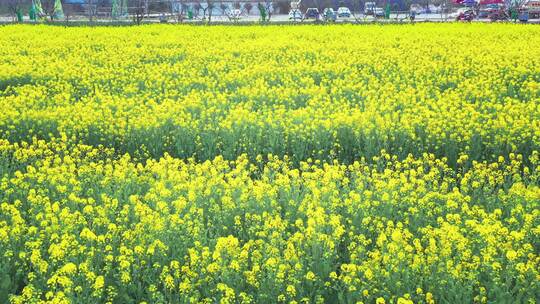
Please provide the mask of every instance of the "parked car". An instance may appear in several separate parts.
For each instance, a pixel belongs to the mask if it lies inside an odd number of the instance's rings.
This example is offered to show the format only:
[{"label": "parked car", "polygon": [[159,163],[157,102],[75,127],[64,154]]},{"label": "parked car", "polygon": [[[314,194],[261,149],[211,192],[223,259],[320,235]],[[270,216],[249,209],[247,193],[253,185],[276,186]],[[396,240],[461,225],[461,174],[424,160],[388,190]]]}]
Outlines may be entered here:
[{"label": "parked car", "polygon": [[340,18],[350,18],[352,14],[351,13],[350,9],[347,7],[339,7],[337,11],[337,17]]},{"label": "parked car", "polygon": [[540,0],[529,0],[524,6],[525,10],[526,8],[528,12],[531,19],[536,18],[540,18]]},{"label": "parked car", "polygon": [[461,13],[467,10],[470,10],[470,8],[466,7],[461,7],[454,11],[450,12],[449,11],[448,18],[453,19],[455,20]]},{"label": "parked car", "polygon": [[433,14],[440,13],[442,8],[441,6],[429,5],[411,4],[410,9],[411,13],[413,10],[417,15],[422,14]]},{"label": "parked car", "polygon": [[374,2],[366,2],[364,8],[364,15],[374,15],[374,12],[376,7],[376,3]]},{"label": "parked car", "polygon": [[473,10],[470,8],[461,8],[457,10],[455,14],[452,14],[452,16],[455,16],[455,20],[458,21],[471,21],[475,18],[475,14]]},{"label": "parked car", "polygon": [[303,18],[303,16],[300,10],[298,9],[291,9],[289,12],[289,19],[294,20],[292,21],[302,20]]},{"label": "parked car", "polygon": [[438,6],[436,5],[431,4],[428,6],[430,13],[435,14],[439,14],[441,13],[443,9],[443,5],[442,4]]},{"label": "parked car", "polygon": [[414,15],[418,15],[422,13],[423,13],[424,9],[421,5],[417,4],[411,4],[410,9],[411,14],[413,12],[416,14]]},{"label": "parked car", "polygon": [[337,17],[337,16],[333,8],[325,8],[323,11],[323,17],[325,20],[326,21],[335,21]]},{"label": "parked car", "polygon": [[229,10],[227,13],[228,18],[231,20],[237,20],[241,19],[242,15],[242,11],[239,9],[232,9],[234,10]]},{"label": "parked car", "polygon": [[306,11],[305,16],[304,14],[304,19],[312,19],[319,20],[320,18],[320,14],[317,8],[308,8]]},{"label": "parked car", "polygon": [[490,13],[488,17],[492,22],[495,21],[505,21],[509,20],[510,17],[508,12],[503,6],[502,8],[494,11]]},{"label": "parked car", "polygon": [[376,7],[374,10],[374,16],[377,17],[384,17],[385,15],[384,9],[379,7]]},{"label": "parked car", "polygon": [[502,4],[489,4],[485,5],[481,5],[478,12],[478,18],[488,18],[494,13],[495,13],[504,8],[504,5]]},{"label": "parked car", "polygon": [[527,8],[522,7],[518,9],[518,19],[520,22],[524,22],[524,23],[528,22],[529,18],[530,17],[529,12]]}]

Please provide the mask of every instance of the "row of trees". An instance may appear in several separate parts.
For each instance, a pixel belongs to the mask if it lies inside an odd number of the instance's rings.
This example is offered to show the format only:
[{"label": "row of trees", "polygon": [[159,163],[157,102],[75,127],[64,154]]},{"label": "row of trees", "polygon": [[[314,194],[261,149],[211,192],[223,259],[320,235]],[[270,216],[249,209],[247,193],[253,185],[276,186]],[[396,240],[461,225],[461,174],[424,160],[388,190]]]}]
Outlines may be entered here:
[{"label": "row of trees", "polygon": [[[78,1],[67,1],[61,0],[64,10],[66,20],[73,16],[85,16],[91,21],[95,20],[99,15],[107,15],[107,11],[110,17],[132,17],[135,22],[139,23],[153,12],[154,13],[169,15],[181,21],[189,17],[188,15],[201,16],[205,20],[211,21],[213,13],[219,8],[222,15],[229,15],[232,9],[237,9],[246,14],[252,14],[257,8],[259,12],[264,9],[267,20],[271,17],[272,13],[277,9],[284,13],[288,12],[290,2],[287,0],[262,0],[250,2],[240,1],[194,0],[84,0],[84,3],[75,3]],[[19,13],[27,14],[30,10],[32,5],[32,0],[0,0],[0,14],[8,14],[14,17]],[[43,13],[53,19],[55,2],[57,0],[34,0],[40,2]],[[115,9],[115,5],[122,7]]]},{"label": "row of trees", "polygon": [[[8,13],[14,17],[19,15],[21,16],[27,12],[30,12],[32,5],[32,0],[0,0],[0,13]],[[36,2],[39,6],[39,11],[52,20],[56,17],[61,13],[63,19],[64,17],[61,1],[53,0],[40,0],[42,1]],[[34,15],[39,12],[33,11]],[[36,7],[32,8],[36,10]]]},{"label": "row of trees", "polygon": [[[152,12],[173,18],[180,22],[186,19],[197,18],[210,22],[215,12],[234,18],[233,10],[238,10],[245,14],[250,14],[258,11],[264,21],[270,20],[274,12],[285,13],[289,12],[291,0],[256,0],[250,1],[204,0],[86,0],[81,4],[76,4],[72,1],[61,0],[66,21],[73,15],[85,16],[91,21],[95,20],[99,15],[115,18],[120,17],[131,17],[138,24]],[[362,11],[366,2],[373,2],[374,0],[303,0],[301,5],[304,9],[308,7],[316,7],[321,11],[326,7],[347,6],[353,11]],[[445,7],[452,2],[450,0],[376,0],[377,5],[385,7],[388,3],[393,11],[406,10],[414,3],[426,7],[433,5]],[[32,0],[0,0],[0,13],[8,13],[14,17],[22,12],[28,12],[32,4]],[[55,12],[55,0],[34,0],[40,1],[44,14],[52,19]],[[115,8],[115,4],[122,6],[121,13]],[[508,0],[512,1],[525,1],[523,0]]]},{"label": "row of trees", "polygon": [[211,21],[213,14],[216,10],[222,15],[228,16],[230,18],[235,18],[238,16],[231,10],[235,10],[247,15],[251,14],[255,11],[257,11],[264,21],[269,21],[273,13],[277,10],[283,13],[288,12],[290,5],[290,1],[282,1],[262,0],[259,2],[237,2],[209,0],[203,0],[202,2],[196,1],[185,1],[178,3],[177,8],[172,10],[172,11],[178,21],[181,21],[187,17],[189,17],[190,11],[200,13],[203,20]]},{"label": "row of trees", "polygon": [[[73,15],[86,16],[91,22],[101,13],[109,11],[111,17],[126,16],[131,16],[138,23],[148,16],[151,12],[169,14],[182,20],[187,17],[189,10],[196,16],[201,12],[204,19],[211,20],[213,12],[219,8],[225,16],[231,8],[242,10],[248,14],[252,13],[255,8],[264,8],[270,17],[276,7],[280,7],[283,12],[287,12],[289,7],[289,2],[285,0],[272,1],[270,0],[260,0],[260,2],[239,2],[208,0],[108,0],[84,0],[84,3],[77,3],[73,1],[68,2],[61,0],[66,19]],[[14,17],[21,12],[25,14],[30,11],[32,4],[32,0],[0,0],[0,14],[8,14]],[[55,0],[41,0],[40,2],[43,13],[48,16],[53,17],[54,13]],[[115,12],[115,5],[125,5],[126,13],[120,9],[121,13]]]}]

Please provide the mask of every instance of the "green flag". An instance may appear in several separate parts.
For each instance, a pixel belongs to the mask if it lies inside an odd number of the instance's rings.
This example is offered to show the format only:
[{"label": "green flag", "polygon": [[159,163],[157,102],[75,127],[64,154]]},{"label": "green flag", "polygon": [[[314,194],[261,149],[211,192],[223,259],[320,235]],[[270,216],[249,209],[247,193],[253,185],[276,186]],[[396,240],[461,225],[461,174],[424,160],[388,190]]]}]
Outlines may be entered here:
[{"label": "green flag", "polygon": [[129,0],[120,0],[122,4],[121,12],[121,16],[128,16],[128,10],[127,1]]},{"label": "green flag", "polygon": [[33,8],[34,6],[35,15],[36,19],[40,17],[45,15],[42,7],[41,4],[40,0],[33,0],[32,3]]},{"label": "green flag", "polygon": [[63,19],[64,17],[64,15],[61,0],[55,0],[54,9],[54,19]]},{"label": "green flag", "polygon": [[16,12],[18,22],[23,22],[23,14],[20,8],[18,8]]},{"label": "green flag", "polygon": [[112,0],[112,9],[111,14],[113,18],[113,19],[117,19],[121,14],[120,10],[121,8],[118,2],[118,0]]},{"label": "green flag", "polygon": [[33,2],[29,11],[29,18],[31,21],[35,21],[37,20],[36,15],[36,8],[34,3]]},{"label": "green flag", "polygon": [[266,8],[260,3],[258,3],[258,7],[262,23],[263,22],[267,21],[266,20],[267,14]]},{"label": "green flag", "polygon": [[128,15],[127,6],[127,0],[112,0],[112,15],[113,19],[116,19],[121,17],[125,17]]}]

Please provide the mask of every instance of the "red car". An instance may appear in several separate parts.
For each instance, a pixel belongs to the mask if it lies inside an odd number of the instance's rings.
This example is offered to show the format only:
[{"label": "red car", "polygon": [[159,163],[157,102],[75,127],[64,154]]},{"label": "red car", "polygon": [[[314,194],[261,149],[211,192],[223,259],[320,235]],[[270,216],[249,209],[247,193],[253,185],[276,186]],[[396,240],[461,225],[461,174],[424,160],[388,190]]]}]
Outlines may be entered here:
[{"label": "red car", "polygon": [[470,22],[471,21],[475,18],[475,14],[473,10],[471,9],[465,9],[467,10],[458,11],[456,19],[456,21],[466,21]]},{"label": "red car", "polygon": [[528,10],[530,17],[531,18],[540,18],[540,0],[530,0],[523,6]]}]

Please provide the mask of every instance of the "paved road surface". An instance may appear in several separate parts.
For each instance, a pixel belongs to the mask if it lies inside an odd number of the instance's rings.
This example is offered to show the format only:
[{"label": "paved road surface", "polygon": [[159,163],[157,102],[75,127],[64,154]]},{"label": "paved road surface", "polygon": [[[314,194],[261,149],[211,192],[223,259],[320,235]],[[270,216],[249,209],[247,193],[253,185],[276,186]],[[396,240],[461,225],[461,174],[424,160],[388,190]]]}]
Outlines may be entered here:
[{"label": "paved road surface", "polygon": [[[397,22],[395,21],[409,22],[408,16],[405,12],[400,14],[391,14],[390,19],[386,20],[381,18],[376,19],[372,16],[356,15],[356,20],[354,17],[350,18],[339,18],[336,22],[340,23],[347,22],[373,22],[377,21],[382,22]],[[455,20],[452,17],[439,14],[421,14],[416,16],[415,21],[420,22],[430,21],[431,22],[450,22]],[[288,15],[273,15],[270,22],[280,23],[285,22],[307,23],[314,22],[314,20],[295,21],[289,19]],[[259,16],[255,15],[250,15],[248,16],[242,16],[237,22],[259,22]],[[212,22],[234,22],[234,21],[225,16],[212,16]],[[0,16],[0,23],[7,23],[15,21],[13,17],[5,16]],[[159,22],[159,15],[155,15],[150,18],[145,19],[145,22]],[[71,18],[72,21],[86,22],[89,20],[81,16],[80,18]],[[196,18],[192,20],[186,20],[185,23],[196,22],[201,22],[202,18]],[[96,21],[99,22],[112,22],[109,18]],[[529,23],[540,23],[540,19],[536,19],[534,20],[530,20]],[[480,20],[474,20],[481,22],[489,22],[489,19],[482,19]],[[26,15],[23,20],[29,21]],[[131,22],[131,19],[126,19],[125,22]],[[172,20],[168,22],[173,22]]]}]

